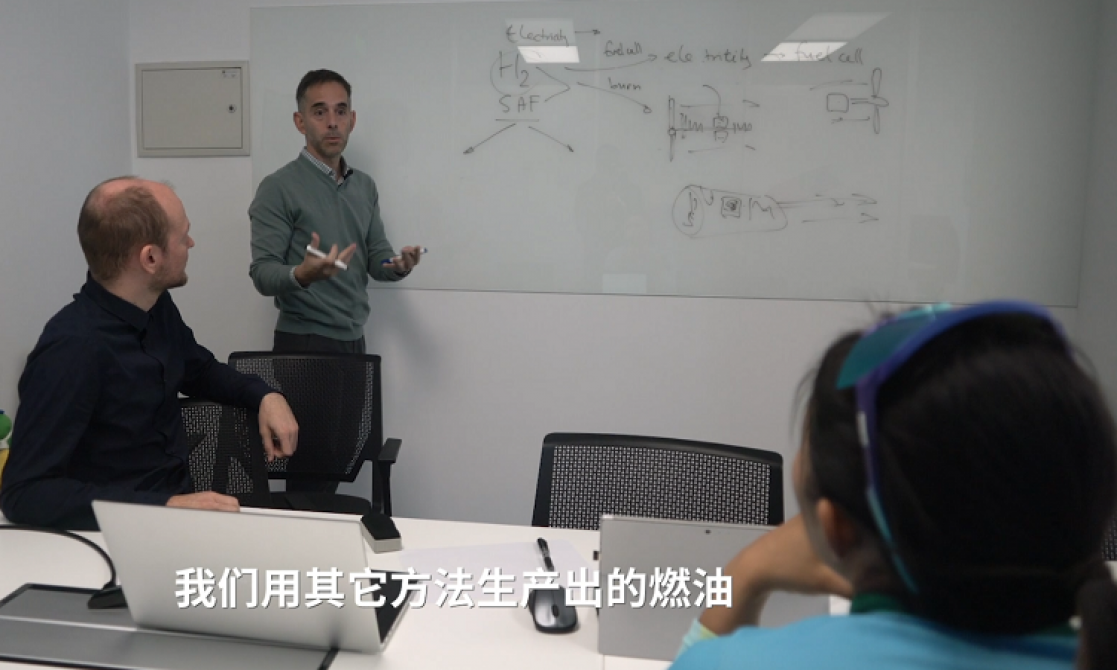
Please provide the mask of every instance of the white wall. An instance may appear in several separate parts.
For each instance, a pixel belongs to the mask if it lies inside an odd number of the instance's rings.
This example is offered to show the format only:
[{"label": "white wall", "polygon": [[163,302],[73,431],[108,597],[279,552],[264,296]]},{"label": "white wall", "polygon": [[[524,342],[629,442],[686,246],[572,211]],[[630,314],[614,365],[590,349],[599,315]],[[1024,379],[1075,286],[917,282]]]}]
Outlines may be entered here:
[{"label": "white wall", "polygon": [[1117,126],[1113,123],[1117,116],[1117,0],[1103,0],[1100,24],[1099,51],[1092,60],[1096,68],[1094,112],[1093,148],[1087,197],[1086,222],[1079,305],[1079,341],[1095,366],[1097,374],[1109,393],[1111,407],[1117,407],[1117,290],[1117,262],[1114,257],[1117,247]]},{"label": "white wall", "polygon": [[[385,434],[405,439],[400,461],[392,476],[396,515],[517,523],[529,522],[542,437],[552,431],[627,432],[723,442],[783,452],[790,466],[792,398],[796,385],[825,345],[839,330],[865,324],[873,308],[859,303],[393,290],[372,291],[373,317],[366,331],[370,351],[384,356]],[[135,172],[147,177],[172,179],[185,203],[196,232],[190,267],[191,282],[174,295],[200,340],[222,358],[235,349],[269,348],[275,309],[254,291],[246,274],[249,260],[247,208],[252,196],[250,158],[132,159]],[[353,4],[319,0],[130,0],[130,62],[249,59],[249,6]],[[1077,309],[1055,310],[1074,333]],[[233,248],[240,263],[220,262]],[[368,491],[366,479],[358,481],[353,490]],[[438,263],[434,253],[425,262]]]},{"label": "white wall", "polygon": [[[526,523],[530,516],[539,447],[544,433],[559,430],[610,431],[679,436],[791,452],[790,415],[794,387],[825,344],[838,330],[865,323],[871,307],[854,303],[388,290],[371,292],[374,318],[367,331],[371,350],[384,355],[386,432],[406,440],[394,478],[398,515]],[[255,294],[247,277],[249,255],[246,210],[252,194],[250,158],[136,159],[134,145],[132,63],[161,61],[248,59],[249,5],[288,4],[261,0],[5,0],[0,6],[0,90],[6,92],[0,122],[0,226],[7,242],[0,258],[0,409],[15,410],[17,376],[44,323],[80,288],[86,270],[75,235],[77,213],[85,193],[99,180],[130,171],[175,182],[193,221],[198,243],[190,262],[191,282],[174,294],[199,338],[223,358],[234,349],[267,348],[275,314],[269,301]],[[1086,62],[1098,66],[1095,131],[1080,307],[1056,311],[1081,338],[1110,389],[1117,389],[1117,316],[1109,296],[1117,295],[1117,265],[1110,259],[1117,244],[1115,178],[1117,174],[1117,65],[1117,0],[1103,0],[1101,51]],[[224,262],[232,249],[242,263]]]},{"label": "white wall", "polygon": [[70,300],[84,282],[86,265],[75,235],[78,214],[85,195],[98,181],[130,171],[129,157],[128,18],[125,0],[82,2],[74,0],[6,0],[0,3],[0,85],[4,102],[0,107],[0,227],[3,237],[0,265],[0,408],[14,414],[17,403],[17,383],[27,357],[47,320]]}]

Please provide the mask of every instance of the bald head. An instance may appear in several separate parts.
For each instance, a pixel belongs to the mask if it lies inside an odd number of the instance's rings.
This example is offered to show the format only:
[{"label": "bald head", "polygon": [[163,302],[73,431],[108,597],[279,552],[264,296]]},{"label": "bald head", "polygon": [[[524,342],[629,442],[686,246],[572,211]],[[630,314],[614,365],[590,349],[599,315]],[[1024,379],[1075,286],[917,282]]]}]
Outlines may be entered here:
[{"label": "bald head", "polygon": [[103,283],[116,279],[126,267],[132,254],[145,245],[152,244],[162,248],[166,247],[169,228],[168,210],[182,205],[168,186],[126,175],[103,182],[89,193],[79,214],[78,229],[79,240],[93,278]]}]

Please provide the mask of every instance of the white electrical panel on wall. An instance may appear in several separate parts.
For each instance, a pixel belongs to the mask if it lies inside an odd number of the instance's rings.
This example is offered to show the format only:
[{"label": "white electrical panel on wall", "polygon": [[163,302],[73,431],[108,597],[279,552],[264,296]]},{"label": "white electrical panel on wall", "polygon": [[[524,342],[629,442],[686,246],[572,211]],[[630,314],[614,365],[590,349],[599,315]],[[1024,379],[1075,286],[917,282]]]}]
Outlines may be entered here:
[{"label": "white electrical panel on wall", "polygon": [[250,155],[248,61],[219,61],[139,64],[135,66],[137,144],[139,157],[238,156]]}]

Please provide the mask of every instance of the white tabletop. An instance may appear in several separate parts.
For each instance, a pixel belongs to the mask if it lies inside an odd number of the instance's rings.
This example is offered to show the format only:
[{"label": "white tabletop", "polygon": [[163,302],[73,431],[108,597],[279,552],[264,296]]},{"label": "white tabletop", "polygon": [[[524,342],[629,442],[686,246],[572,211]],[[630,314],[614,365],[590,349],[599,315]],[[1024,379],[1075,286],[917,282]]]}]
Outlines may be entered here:
[{"label": "white tabletop", "polygon": [[[500,667],[546,669],[664,670],[668,662],[605,656],[597,653],[597,617],[592,608],[579,608],[579,628],[570,635],[547,635],[535,631],[530,614],[519,608],[439,608],[429,601],[426,606],[409,610],[384,652],[378,656],[341,652],[331,667],[341,670],[357,668],[410,669],[477,668],[487,670]],[[100,588],[109,578],[109,569],[94,551],[68,538],[44,534],[0,531],[0,598],[27,582],[91,588]],[[529,542],[544,534],[551,543],[566,540],[589,562],[598,546],[598,532],[588,531],[398,518],[396,522],[406,550],[431,549]],[[369,567],[394,570],[405,569],[400,551],[372,555]],[[834,599],[831,612],[840,613],[848,607],[846,600]],[[43,666],[0,663],[0,667],[34,670]],[[99,533],[80,533],[103,546]],[[1109,565],[1117,577],[1117,562]]]},{"label": "white tabletop", "polygon": [[[531,615],[521,608],[439,608],[429,601],[426,606],[409,610],[383,653],[375,656],[341,652],[331,667],[340,670],[355,668],[414,669],[529,667],[535,670],[558,669],[661,670],[670,664],[666,662],[603,656],[597,652],[597,618],[593,608],[579,608],[579,627],[573,634],[549,635],[535,631]],[[42,534],[5,531],[0,533],[0,597],[28,582],[92,588],[100,588],[109,578],[109,569],[94,551],[68,538]],[[443,548],[533,541],[542,534],[551,542],[568,540],[586,561],[591,561],[598,542],[598,532],[399,518],[395,519],[406,550]],[[370,568],[405,569],[399,551],[373,555]],[[4,668],[42,668],[38,665],[0,664]],[[103,546],[100,533],[81,533]]]}]

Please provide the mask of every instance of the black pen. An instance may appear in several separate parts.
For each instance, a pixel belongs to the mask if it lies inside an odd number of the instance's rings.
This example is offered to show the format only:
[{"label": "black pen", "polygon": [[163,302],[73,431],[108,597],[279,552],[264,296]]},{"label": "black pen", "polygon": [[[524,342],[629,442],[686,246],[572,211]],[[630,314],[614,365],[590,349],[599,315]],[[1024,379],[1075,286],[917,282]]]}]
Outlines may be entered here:
[{"label": "black pen", "polygon": [[555,572],[555,567],[551,559],[548,545],[545,539],[540,537],[537,541],[539,547],[543,558],[546,569],[551,572]]}]

